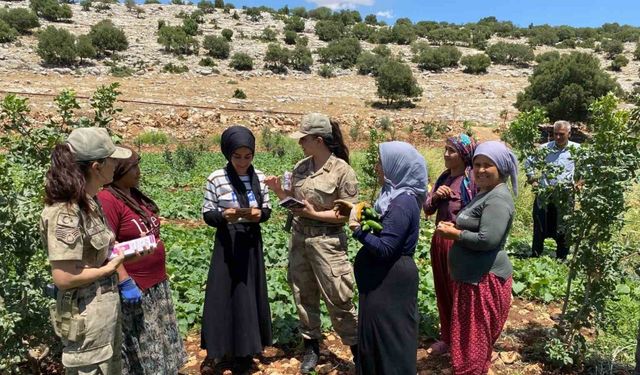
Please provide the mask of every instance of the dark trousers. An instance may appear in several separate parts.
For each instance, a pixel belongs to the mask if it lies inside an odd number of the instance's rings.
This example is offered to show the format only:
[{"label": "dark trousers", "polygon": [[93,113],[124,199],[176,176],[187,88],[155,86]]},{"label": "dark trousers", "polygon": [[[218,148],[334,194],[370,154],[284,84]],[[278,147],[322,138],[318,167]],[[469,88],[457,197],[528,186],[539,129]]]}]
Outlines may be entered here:
[{"label": "dark trousers", "polygon": [[538,197],[535,198],[533,206],[533,224],[534,228],[532,248],[532,255],[536,257],[542,255],[544,242],[545,238],[553,238],[556,242],[557,246],[556,255],[558,259],[566,259],[569,249],[564,231],[559,230],[562,218],[556,205],[550,202],[545,205],[538,205]]}]

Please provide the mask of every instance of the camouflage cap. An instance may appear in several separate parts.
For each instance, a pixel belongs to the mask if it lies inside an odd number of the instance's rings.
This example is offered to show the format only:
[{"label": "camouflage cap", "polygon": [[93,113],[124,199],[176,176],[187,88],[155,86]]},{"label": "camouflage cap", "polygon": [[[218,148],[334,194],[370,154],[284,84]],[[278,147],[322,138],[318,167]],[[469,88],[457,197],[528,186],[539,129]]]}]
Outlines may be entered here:
[{"label": "camouflage cap", "polygon": [[329,117],[323,114],[317,113],[311,113],[303,116],[299,130],[292,133],[290,137],[294,139],[298,139],[302,138],[307,135],[328,136],[332,136],[332,128],[331,123]]},{"label": "camouflage cap", "polygon": [[90,127],[88,128],[82,128],[74,129],[68,137],[66,142],[70,147],[72,152],[75,156],[76,161],[90,161],[103,159],[108,157],[118,159],[127,159],[132,155],[131,150],[115,146],[112,140],[105,128]]}]

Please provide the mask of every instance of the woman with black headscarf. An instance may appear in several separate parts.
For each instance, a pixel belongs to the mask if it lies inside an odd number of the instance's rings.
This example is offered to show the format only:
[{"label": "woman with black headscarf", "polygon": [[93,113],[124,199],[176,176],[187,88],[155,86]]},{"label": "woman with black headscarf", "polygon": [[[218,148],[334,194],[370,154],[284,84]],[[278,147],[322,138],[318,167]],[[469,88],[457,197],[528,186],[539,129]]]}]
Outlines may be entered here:
[{"label": "woman with black headscarf", "polygon": [[[241,126],[232,126],[224,131],[221,138],[221,150],[228,162],[224,168],[214,171],[208,178],[204,192],[203,217],[207,224],[217,229],[206,289],[201,336],[201,347],[207,350],[208,361],[203,362],[201,374],[215,373],[214,367],[223,368],[233,359],[234,373],[248,373],[253,365],[252,356],[261,353],[264,346],[272,344],[271,322],[264,265],[260,224],[270,218],[271,210],[263,173],[253,168],[252,163],[255,150],[255,138],[249,129]],[[210,365],[212,359],[215,365]]]}]

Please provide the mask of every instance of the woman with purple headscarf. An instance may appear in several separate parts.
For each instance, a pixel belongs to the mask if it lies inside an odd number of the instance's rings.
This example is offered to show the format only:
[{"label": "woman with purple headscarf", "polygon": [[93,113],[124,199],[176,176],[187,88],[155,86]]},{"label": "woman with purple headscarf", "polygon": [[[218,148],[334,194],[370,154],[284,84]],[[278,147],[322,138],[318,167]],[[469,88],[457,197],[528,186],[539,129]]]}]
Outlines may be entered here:
[{"label": "woman with purple headscarf", "polygon": [[[436,181],[423,207],[426,217],[436,213],[436,225],[441,222],[454,222],[459,211],[471,201],[476,192],[471,173],[472,158],[476,143],[474,139],[465,134],[457,136],[448,138],[445,145],[444,160],[446,169]],[[446,353],[449,349],[450,341],[450,323],[452,300],[451,280],[448,269],[448,253],[454,241],[434,233],[431,241],[430,256],[440,323],[440,340],[430,346],[430,352],[437,355]]]},{"label": "woman with purple headscarf", "polygon": [[515,209],[513,199],[505,181],[510,178],[514,194],[517,195],[517,174],[518,168],[516,156],[502,143],[497,141],[488,141],[478,145],[473,156],[473,172],[479,192],[458,214],[455,223],[443,221],[438,224],[436,231],[440,236],[454,240],[454,244],[449,252],[449,268],[452,281],[452,305],[450,339],[450,349],[453,372],[457,375],[480,375],[487,374],[490,368],[493,345],[497,340],[507,319],[511,302],[512,266],[504,249],[506,240],[511,228]]},{"label": "woman with purple headscarf", "polygon": [[418,271],[413,258],[419,235],[420,210],[426,196],[427,170],[425,160],[415,148],[408,143],[395,141],[382,143],[379,147],[380,159],[376,166],[376,172],[382,189],[374,205],[375,211],[380,215],[383,228],[380,233],[363,232],[353,209],[349,221],[349,227],[354,231],[353,235],[362,245],[355,259],[354,269],[359,295],[358,328],[358,352],[356,358],[356,370],[358,374],[374,375],[379,374],[415,374],[418,337],[418,312],[417,307]]}]

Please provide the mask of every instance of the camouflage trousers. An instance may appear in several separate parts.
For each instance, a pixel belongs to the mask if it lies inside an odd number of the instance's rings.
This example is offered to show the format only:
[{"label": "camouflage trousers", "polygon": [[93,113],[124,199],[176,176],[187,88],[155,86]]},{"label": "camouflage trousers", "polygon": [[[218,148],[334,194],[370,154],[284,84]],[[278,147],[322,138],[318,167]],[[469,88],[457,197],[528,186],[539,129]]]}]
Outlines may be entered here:
[{"label": "camouflage trousers", "polygon": [[85,287],[77,289],[77,303],[79,316],[84,322],[84,330],[75,342],[62,336],[63,345],[62,362],[65,367],[67,375],[122,375],[122,362],[120,349],[122,344],[122,336],[120,306],[120,298],[117,283],[117,275],[112,275],[107,283],[104,279]]},{"label": "camouflage trousers", "polygon": [[355,345],[357,341],[357,315],[352,301],[354,284],[352,266],[347,257],[347,236],[342,230],[329,234],[325,234],[324,228],[304,228],[293,231],[290,245],[288,275],[299,317],[301,334],[306,339],[322,339],[320,311],[320,298],[324,299],[334,329],[345,345]]}]

